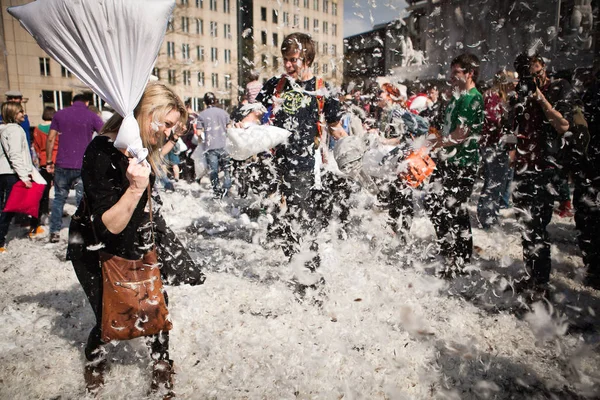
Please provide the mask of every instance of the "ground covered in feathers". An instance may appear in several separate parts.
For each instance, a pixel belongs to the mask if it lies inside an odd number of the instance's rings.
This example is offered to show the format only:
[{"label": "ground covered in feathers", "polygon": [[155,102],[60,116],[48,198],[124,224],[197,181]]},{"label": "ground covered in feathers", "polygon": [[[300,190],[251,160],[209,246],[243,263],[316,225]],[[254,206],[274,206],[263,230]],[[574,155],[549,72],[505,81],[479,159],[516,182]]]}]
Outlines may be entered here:
[{"label": "ground covered in feathers", "polygon": [[[269,215],[257,207],[255,198],[214,200],[206,182],[201,185],[180,183],[174,193],[163,193],[163,214],[208,275],[204,286],[167,287],[174,326],[171,336],[171,353],[176,369],[175,386],[178,397],[188,399],[592,399],[600,397],[600,293],[582,286],[583,271],[572,219],[555,217],[551,225],[554,294],[548,299],[531,305],[510,290],[513,281],[523,276],[519,230],[512,210],[503,210],[502,225],[490,231],[474,229],[476,255],[469,275],[449,281],[434,277],[438,266],[433,228],[423,215],[414,220],[408,245],[402,245],[385,225],[385,214],[367,194],[354,193],[351,225],[342,228],[334,219],[319,237],[322,265],[317,274],[307,274],[301,267],[307,251],[289,264],[279,249],[265,242]],[[83,378],[83,347],[94,317],[69,262],[65,261],[67,227],[61,231],[62,243],[25,239],[26,228],[12,227],[7,253],[0,255],[0,399],[86,399]],[[149,360],[143,339],[109,345],[110,368],[99,399],[147,399],[150,380]],[[299,297],[296,282],[315,283],[322,277],[325,283]],[[65,209],[74,213],[73,196]]]}]

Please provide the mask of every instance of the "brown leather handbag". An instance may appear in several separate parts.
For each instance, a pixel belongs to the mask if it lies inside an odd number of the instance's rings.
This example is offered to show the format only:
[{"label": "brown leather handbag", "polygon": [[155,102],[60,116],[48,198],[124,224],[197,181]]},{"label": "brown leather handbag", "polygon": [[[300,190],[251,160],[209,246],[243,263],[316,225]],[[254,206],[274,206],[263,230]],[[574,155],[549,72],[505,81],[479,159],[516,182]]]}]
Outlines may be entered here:
[{"label": "brown leather handbag", "polygon": [[[142,336],[148,336],[173,329],[166,304],[156,250],[153,248],[140,259],[136,260],[130,260],[103,252],[99,253],[102,270],[103,283],[102,306],[102,322],[101,329],[103,341],[108,342],[114,340],[127,340]],[[153,222],[150,186],[148,186],[148,199],[151,227]],[[152,239],[154,243],[154,231],[152,227]]]}]

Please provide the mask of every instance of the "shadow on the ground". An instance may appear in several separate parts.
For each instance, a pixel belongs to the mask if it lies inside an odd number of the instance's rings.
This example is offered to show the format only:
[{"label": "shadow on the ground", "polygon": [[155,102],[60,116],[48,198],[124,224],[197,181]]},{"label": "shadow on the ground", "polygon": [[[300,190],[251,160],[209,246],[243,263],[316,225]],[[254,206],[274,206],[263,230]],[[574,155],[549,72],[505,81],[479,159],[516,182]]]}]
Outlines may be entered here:
[{"label": "shadow on the ground", "polygon": [[584,388],[579,380],[577,373],[570,364],[562,366],[566,372],[566,379],[570,385],[578,385],[577,393],[571,388],[565,385],[561,387],[547,387],[534,371],[525,364],[516,363],[504,357],[493,355],[494,349],[490,348],[487,352],[480,351],[473,346],[450,342],[438,341],[436,345],[438,370],[443,378],[439,383],[439,391],[442,396],[446,395],[450,398],[471,399],[493,398],[498,399],[559,399],[564,400],[595,399],[599,389],[598,384],[588,384]]}]

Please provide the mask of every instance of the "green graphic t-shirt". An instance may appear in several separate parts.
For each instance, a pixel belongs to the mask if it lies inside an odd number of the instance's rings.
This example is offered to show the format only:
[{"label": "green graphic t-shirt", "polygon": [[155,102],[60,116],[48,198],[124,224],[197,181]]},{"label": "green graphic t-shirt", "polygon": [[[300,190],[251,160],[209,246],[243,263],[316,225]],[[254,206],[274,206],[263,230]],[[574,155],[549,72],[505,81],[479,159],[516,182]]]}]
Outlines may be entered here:
[{"label": "green graphic t-shirt", "polygon": [[475,87],[467,92],[463,93],[459,96],[453,95],[446,109],[444,118],[443,135],[448,136],[460,125],[466,125],[469,130],[469,137],[463,142],[454,146],[446,147],[441,150],[440,154],[447,162],[464,166],[476,165],[479,159],[478,150],[478,138],[484,122],[484,103],[482,94]]}]

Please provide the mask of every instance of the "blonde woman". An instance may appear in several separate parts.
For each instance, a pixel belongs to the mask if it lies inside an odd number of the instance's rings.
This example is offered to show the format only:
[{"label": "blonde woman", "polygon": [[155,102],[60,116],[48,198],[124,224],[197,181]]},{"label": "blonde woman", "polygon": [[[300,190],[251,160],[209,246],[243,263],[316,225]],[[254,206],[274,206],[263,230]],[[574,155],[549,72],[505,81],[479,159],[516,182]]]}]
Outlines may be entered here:
[{"label": "blonde woman", "polygon": [[[34,168],[25,132],[19,124],[25,120],[24,109],[20,103],[12,102],[4,102],[1,107],[1,113],[4,124],[0,125],[0,239],[0,254],[6,251],[5,244],[6,236],[8,232],[14,213],[7,213],[1,212],[4,208],[7,200],[14,185],[20,180],[24,182],[26,186],[30,188],[32,186],[31,177]],[[31,229],[34,230],[38,227],[37,218],[31,218]]]},{"label": "blonde woman", "polygon": [[[162,172],[160,149],[168,152],[174,144],[174,128],[187,120],[187,112],[181,99],[169,88],[154,82],[147,87],[134,113],[139,125],[143,144],[149,151],[148,160],[150,164],[140,163],[126,151],[115,148],[113,144],[123,119],[117,113],[107,121],[100,135],[93,139],[85,152],[81,173],[84,189],[84,198],[72,220],[69,233],[68,259],[72,261],[76,274],[89,300],[96,317],[96,324],[90,333],[85,350],[86,360],[85,375],[87,390],[95,393],[104,383],[103,375],[106,365],[106,353],[101,337],[102,305],[102,275],[98,252],[89,247],[97,243],[96,238],[103,244],[103,251],[130,260],[140,259],[155,243],[150,227],[147,190],[149,183],[152,187],[156,176]],[[173,395],[173,367],[169,355],[169,332],[162,332],[158,335],[151,336],[148,341],[153,362],[152,391],[162,391],[167,393],[167,397]],[[154,224],[164,223],[157,210],[153,208]]]},{"label": "blonde woman", "polygon": [[485,229],[489,229],[497,223],[501,199],[503,195],[509,172],[509,151],[505,139],[506,135],[510,133],[510,128],[508,119],[509,109],[509,95],[515,91],[516,76],[513,71],[501,70],[495,74],[492,87],[484,93],[485,118],[479,142],[479,149],[482,159],[484,183],[478,203],[477,213],[480,224]]}]

